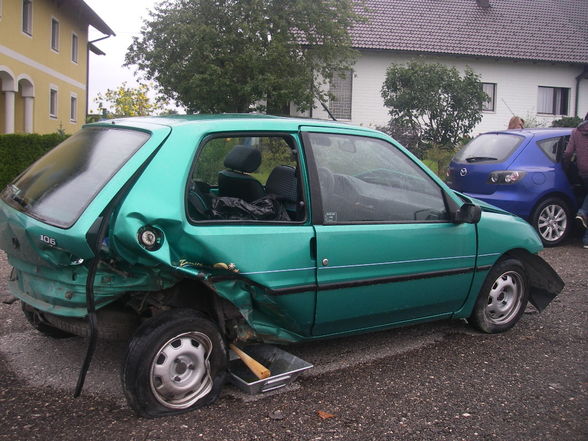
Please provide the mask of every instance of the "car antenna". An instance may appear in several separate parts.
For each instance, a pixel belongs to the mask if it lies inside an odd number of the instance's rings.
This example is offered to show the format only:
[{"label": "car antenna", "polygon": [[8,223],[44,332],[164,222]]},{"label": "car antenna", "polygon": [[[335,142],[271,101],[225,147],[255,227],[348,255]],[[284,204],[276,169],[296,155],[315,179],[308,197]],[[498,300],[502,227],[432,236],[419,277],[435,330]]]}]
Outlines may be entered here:
[{"label": "car antenna", "polygon": [[337,121],[337,120],[333,115],[328,107],[319,96],[315,94],[315,98],[319,101],[324,110],[327,112],[329,116],[333,121]]},{"label": "car antenna", "polygon": [[333,115],[326,104],[321,100],[319,100],[319,101],[324,109],[328,114],[333,121],[337,121],[337,120]]},{"label": "car antenna", "polygon": [[508,105],[504,99],[505,98],[501,98],[503,102],[508,109],[514,117],[515,116],[516,116],[512,110]]}]

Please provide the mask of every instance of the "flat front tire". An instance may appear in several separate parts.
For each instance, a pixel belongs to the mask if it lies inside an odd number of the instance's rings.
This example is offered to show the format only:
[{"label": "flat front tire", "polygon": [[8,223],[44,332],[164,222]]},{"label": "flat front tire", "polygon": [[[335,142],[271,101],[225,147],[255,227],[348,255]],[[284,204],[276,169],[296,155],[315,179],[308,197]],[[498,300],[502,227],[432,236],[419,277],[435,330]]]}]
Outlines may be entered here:
[{"label": "flat front tire", "polygon": [[191,310],[179,309],[164,312],[144,322],[137,330],[129,344],[122,369],[122,377],[123,389],[130,407],[140,416],[149,418],[183,413],[213,403],[218,397],[226,377],[227,363],[227,353],[224,341],[216,325],[201,314]]},{"label": "flat front tire", "polygon": [[480,330],[487,333],[497,333],[506,331],[514,326],[524,312],[528,299],[529,292],[527,275],[521,262],[516,259],[505,259],[496,263],[489,273],[482,287],[470,318],[470,323]]}]

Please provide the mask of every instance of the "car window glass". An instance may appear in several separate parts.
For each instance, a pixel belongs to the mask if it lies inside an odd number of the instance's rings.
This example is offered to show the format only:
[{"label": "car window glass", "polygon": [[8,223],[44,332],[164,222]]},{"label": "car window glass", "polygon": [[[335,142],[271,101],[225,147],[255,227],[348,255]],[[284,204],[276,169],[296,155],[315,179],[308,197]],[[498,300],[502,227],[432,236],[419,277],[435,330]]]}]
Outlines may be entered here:
[{"label": "car window glass", "polygon": [[548,157],[548,158],[554,162],[557,162],[567,143],[569,137],[563,136],[556,137],[540,140],[536,142],[538,146]]},{"label": "car window glass", "polygon": [[93,199],[126,162],[151,136],[146,132],[107,127],[86,127],[60,144],[36,162],[14,181],[5,197],[10,203],[20,202],[17,208],[38,219],[55,226],[65,228],[72,226]]},{"label": "car window glass", "polygon": [[209,139],[200,146],[190,179],[188,199],[188,214],[193,221],[227,220],[258,221],[302,221],[305,216],[301,196],[301,188],[294,140],[286,136],[223,136]]},{"label": "car window glass", "polygon": [[448,217],[441,189],[436,184],[422,169],[393,145],[382,140],[364,137],[333,134],[309,133],[308,137],[318,172],[323,213],[323,220],[325,224],[374,221],[379,222],[445,221]]},{"label": "car window glass", "polygon": [[509,134],[503,134],[489,133],[480,135],[472,140],[467,144],[455,155],[454,160],[458,162],[474,163],[479,162],[502,162],[509,157],[520,144],[524,138],[520,136]]}]

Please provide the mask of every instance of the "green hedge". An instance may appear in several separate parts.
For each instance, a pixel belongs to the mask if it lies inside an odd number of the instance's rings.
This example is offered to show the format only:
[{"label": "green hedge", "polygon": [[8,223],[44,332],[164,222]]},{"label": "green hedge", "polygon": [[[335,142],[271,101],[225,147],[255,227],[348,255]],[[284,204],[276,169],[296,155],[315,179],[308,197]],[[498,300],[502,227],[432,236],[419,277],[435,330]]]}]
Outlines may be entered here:
[{"label": "green hedge", "polygon": [[44,154],[68,137],[65,135],[55,133],[46,135],[30,134],[20,134],[0,135],[0,191],[26,168]]}]

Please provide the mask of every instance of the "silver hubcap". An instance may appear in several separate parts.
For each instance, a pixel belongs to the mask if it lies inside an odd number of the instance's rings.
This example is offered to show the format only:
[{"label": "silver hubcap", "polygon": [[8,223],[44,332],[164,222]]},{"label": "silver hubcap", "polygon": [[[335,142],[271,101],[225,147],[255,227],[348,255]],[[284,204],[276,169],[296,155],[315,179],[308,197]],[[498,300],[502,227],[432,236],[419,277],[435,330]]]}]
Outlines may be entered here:
[{"label": "silver hubcap", "polygon": [[152,393],[159,402],[168,408],[181,409],[188,408],[201,398],[208,394],[212,388],[212,379],[210,373],[209,357],[212,350],[212,343],[206,335],[198,332],[187,332],[171,339],[162,346],[153,359],[150,374],[150,384]]},{"label": "silver hubcap", "polygon": [[540,213],[538,219],[538,229],[541,236],[547,241],[554,241],[559,239],[564,235],[567,225],[567,218],[565,210],[560,205],[547,205]]},{"label": "silver hubcap", "polygon": [[512,319],[518,312],[521,306],[522,293],[525,291],[524,283],[520,275],[515,272],[509,271],[501,275],[494,283],[489,293],[487,305],[485,311],[486,318],[491,322],[495,324],[501,324],[506,323]]}]

